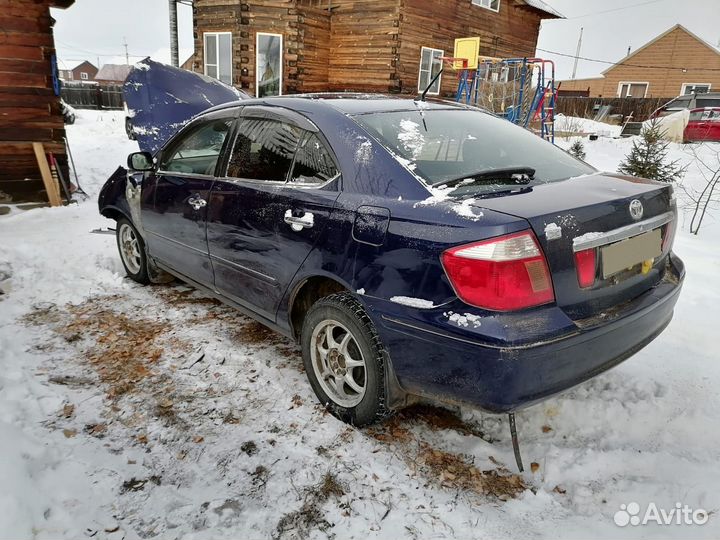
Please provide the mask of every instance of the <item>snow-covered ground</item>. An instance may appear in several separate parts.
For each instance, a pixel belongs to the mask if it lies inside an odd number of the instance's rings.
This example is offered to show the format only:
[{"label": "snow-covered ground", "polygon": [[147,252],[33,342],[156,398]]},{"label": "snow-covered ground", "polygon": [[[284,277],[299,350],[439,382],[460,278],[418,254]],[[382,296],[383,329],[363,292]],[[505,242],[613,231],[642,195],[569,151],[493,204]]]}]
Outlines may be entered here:
[{"label": "snow-covered ground", "polygon": [[[16,212],[0,220],[0,346],[0,538],[400,538],[720,538],[720,429],[720,355],[715,337],[720,316],[720,210],[715,207],[698,236],[689,235],[684,219],[674,249],[686,262],[688,276],[672,324],[656,341],[621,366],[563,395],[518,414],[518,427],[527,473],[513,477],[515,467],[505,419],[467,409],[456,416],[432,409],[414,410],[373,429],[354,429],[337,421],[316,404],[295,345],[183,285],[142,287],[124,278],[113,237],[88,234],[89,229],[112,225],[97,214],[96,196],[101,184],[135,146],[125,138],[121,113],[79,111],[76,125],[67,128],[83,186],[92,200],[70,207]],[[671,511],[677,502],[713,513],[706,525],[616,526],[612,516],[631,501]],[[632,141],[603,139],[585,143],[589,163],[614,171]],[[672,146],[673,156],[690,164],[684,184],[698,188],[703,176],[683,146]],[[708,161],[720,147],[708,145],[698,150]]]}]

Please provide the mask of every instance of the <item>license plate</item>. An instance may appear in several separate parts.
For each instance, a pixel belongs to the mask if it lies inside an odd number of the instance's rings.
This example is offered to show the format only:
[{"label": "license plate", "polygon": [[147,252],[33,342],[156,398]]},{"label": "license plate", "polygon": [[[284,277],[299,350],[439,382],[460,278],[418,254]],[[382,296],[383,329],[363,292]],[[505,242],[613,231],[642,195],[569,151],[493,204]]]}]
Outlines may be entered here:
[{"label": "license plate", "polygon": [[642,262],[658,257],[661,253],[661,231],[659,228],[652,231],[601,248],[603,278],[607,278],[623,270],[628,269]]}]

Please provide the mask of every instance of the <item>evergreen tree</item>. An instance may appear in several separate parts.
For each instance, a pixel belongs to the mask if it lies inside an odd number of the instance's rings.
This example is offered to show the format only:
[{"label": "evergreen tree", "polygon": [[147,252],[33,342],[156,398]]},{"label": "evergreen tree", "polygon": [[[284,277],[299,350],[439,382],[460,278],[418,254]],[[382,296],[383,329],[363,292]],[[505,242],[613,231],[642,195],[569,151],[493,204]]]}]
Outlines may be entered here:
[{"label": "evergreen tree", "polygon": [[678,160],[670,162],[667,161],[668,148],[670,143],[663,138],[663,132],[658,124],[652,122],[650,126],[643,128],[639,138],[633,142],[633,147],[619,167],[618,172],[625,174],[669,183],[679,180],[684,173],[684,169],[678,165]]},{"label": "evergreen tree", "polygon": [[585,160],[586,156],[584,145],[581,139],[576,139],[573,143],[568,149],[568,153],[581,160]]}]

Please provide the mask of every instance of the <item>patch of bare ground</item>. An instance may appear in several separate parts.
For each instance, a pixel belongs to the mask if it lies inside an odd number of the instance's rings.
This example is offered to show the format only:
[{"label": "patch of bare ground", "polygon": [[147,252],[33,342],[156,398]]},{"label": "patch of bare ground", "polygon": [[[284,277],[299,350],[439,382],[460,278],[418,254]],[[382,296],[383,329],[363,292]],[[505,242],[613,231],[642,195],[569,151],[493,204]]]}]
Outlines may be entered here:
[{"label": "patch of bare ground", "polygon": [[66,324],[57,326],[55,330],[69,342],[78,341],[73,336],[83,336],[85,342],[81,346],[89,363],[93,366],[101,381],[108,386],[108,398],[115,398],[135,389],[138,383],[150,375],[153,367],[163,354],[163,348],[158,342],[159,337],[166,331],[167,326],[159,322],[135,317],[131,319],[125,315],[108,309],[104,306],[112,304],[110,299],[92,299],[77,306],[73,306],[68,309],[69,320]]},{"label": "patch of bare ground", "polygon": [[478,437],[488,442],[493,442],[478,428],[465,422],[457,415],[448,409],[426,405],[417,405],[404,410],[389,419],[380,426],[369,428],[367,433],[380,442],[394,445],[411,468],[429,480],[445,488],[467,491],[505,501],[517,496],[528,488],[520,475],[514,474],[491,458],[491,462],[498,466],[494,469],[480,470],[469,457],[435,448],[420,437],[412,427],[421,425],[433,431],[442,431],[453,430],[464,435]]}]

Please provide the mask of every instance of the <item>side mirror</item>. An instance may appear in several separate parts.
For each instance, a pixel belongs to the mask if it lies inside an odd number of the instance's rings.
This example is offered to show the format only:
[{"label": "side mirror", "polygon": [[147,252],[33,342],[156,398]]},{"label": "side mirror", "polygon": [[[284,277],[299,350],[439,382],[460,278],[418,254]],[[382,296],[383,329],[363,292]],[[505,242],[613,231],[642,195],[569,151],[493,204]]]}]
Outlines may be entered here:
[{"label": "side mirror", "polygon": [[136,152],[129,155],[127,161],[128,168],[133,171],[141,172],[153,170],[154,169],[153,158],[149,152]]}]

